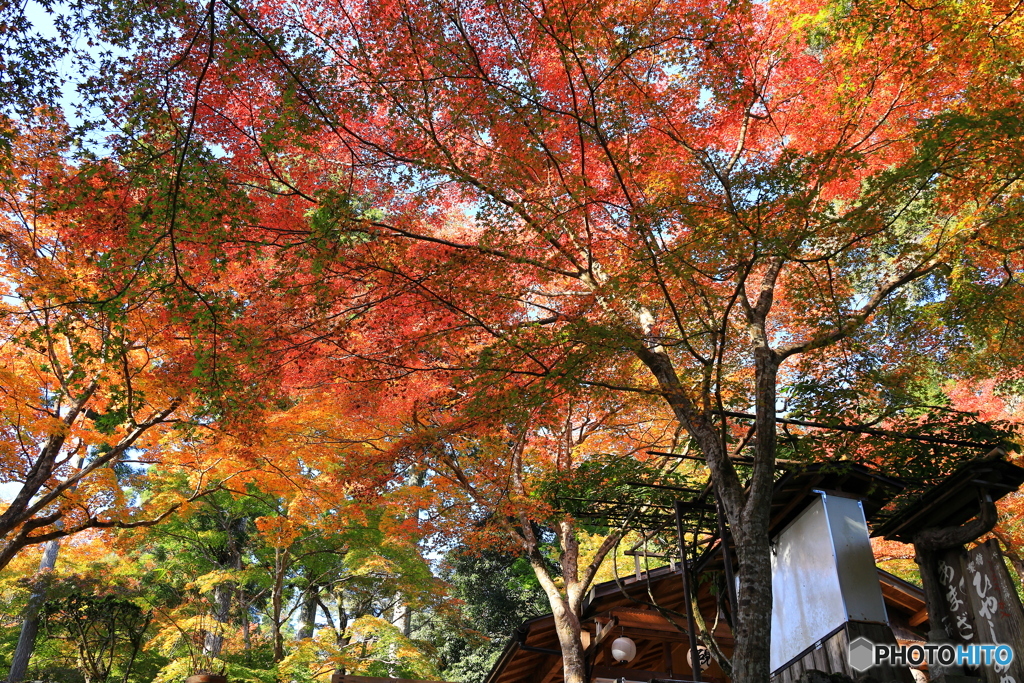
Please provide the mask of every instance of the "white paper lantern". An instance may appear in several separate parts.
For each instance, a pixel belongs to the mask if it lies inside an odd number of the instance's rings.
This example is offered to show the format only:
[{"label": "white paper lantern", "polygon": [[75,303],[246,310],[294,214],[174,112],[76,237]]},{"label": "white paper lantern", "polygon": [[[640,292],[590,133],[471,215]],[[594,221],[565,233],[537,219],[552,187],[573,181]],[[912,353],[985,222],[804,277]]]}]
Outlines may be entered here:
[{"label": "white paper lantern", "polygon": [[[711,654],[707,647],[697,644],[698,658],[702,671],[706,670],[711,665]],[[689,665],[693,671],[692,650],[688,648],[686,657],[688,665]]]},{"label": "white paper lantern", "polygon": [[630,638],[622,636],[614,640],[611,647],[611,652],[613,659],[617,662],[630,662],[636,657],[636,645]]}]

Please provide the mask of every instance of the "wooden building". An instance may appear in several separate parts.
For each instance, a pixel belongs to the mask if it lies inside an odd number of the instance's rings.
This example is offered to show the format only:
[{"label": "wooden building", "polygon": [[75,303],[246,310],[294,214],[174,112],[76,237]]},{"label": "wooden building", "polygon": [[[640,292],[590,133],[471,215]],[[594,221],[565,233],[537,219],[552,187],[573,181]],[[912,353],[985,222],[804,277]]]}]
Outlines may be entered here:
[{"label": "wooden building", "polygon": [[[994,452],[987,458],[972,462],[939,485],[928,486],[895,516],[887,507],[906,485],[865,466],[846,462],[795,467],[778,478],[773,499],[770,532],[773,542],[773,587],[772,670],[775,683],[794,683],[806,669],[845,674],[855,679],[861,674],[850,667],[848,644],[862,635],[874,643],[924,643],[930,626],[924,590],[876,568],[868,539],[871,528],[898,525],[907,517],[918,519],[917,507],[935,508],[937,498],[953,521],[961,522],[977,514],[964,493],[958,511],[951,508],[952,496],[944,493],[960,481],[979,483],[981,472],[997,471],[998,484],[984,487],[998,498],[1024,482],[1024,470],[999,460],[1002,452]],[[593,587],[582,613],[590,683],[694,681],[683,575],[677,562],[654,570],[635,574]],[[729,593],[734,557],[727,530],[704,519],[704,525],[691,526],[691,540],[702,532],[706,537],[692,545],[704,550],[687,561],[689,584],[696,589],[698,612],[691,617],[713,631],[715,645],[728,658],[732,651]],[[561,656],[551,615],[530,619],[518,629],[487,678],[487,683],[561,683]],[[677,503],[677,521],[681,529],[697,517],[714,516],[714,507],[700,499]],[[908,667],[872,667],[872,677],[881,682],[912,683],[915,678]],[[612,642],[621,636],[634,642],[636,654],[629,662],[613,661]],[[698,680],[727,683],[728,677],[713,659]]]},{"label": "wooden building", "polygon": [[[688,661],[689,641],[686,635],[681,576],[678,567],[665,566],[655,570],[600,584],[590,592],[584,614],[591,665],[592,680],[597,682],[616,681],[623,677],[626,681],[689,681],[694,678]],[[487,679],[487,683],[558,683],[562,682],[561,659],[552,616],[547,615],[525,622],[507,646]],[[924,641],[920,627],[924,598],[921,589],[879,569],[878,580],[896,637],[903,642]],[[846,632],[842,631],[821,648],[813,648],[787,668],[788,674],[779,680],[792,681],[802,670],[812,668],[829,672],[846,670]],[[706,624],[710,627],[718,620],[714,633],[717,642],[727,656],[731,654],[733,643],[719,595],[710,582],[704,582],[698,588],[698,603]],[[611,643],[621,634],[636,642],[636,657],[626,665],[612,662]],[[702,680],[714,683],[727,683],[726,674],[713,662],[703,673]],[[608,635],[597,644],[599,628]]]}]

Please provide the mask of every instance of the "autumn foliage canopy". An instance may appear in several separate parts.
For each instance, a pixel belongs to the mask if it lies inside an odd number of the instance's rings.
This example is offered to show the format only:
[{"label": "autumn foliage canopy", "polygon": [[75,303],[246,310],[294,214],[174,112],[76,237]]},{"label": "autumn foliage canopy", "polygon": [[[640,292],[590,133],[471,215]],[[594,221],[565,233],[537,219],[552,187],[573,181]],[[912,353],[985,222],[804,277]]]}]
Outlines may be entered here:
[{"label": "autumn foliage canopy", "polygon": [[[981,389],[1011,406],[998,417],[1014,424],[1020,370],[1022,114],[1020,64],[1024,34],[1017,7],[1003,3],[633,1],[424,0],[335,3],[213,0],[130,5],[79,16],[106,51],[82,52],[101,68],[82,83],[81,96],[105,127],[102,144],[85,145],[50,101],[34,111],[8,106],[3,206],[2,459],[6,478],[23,488],[0,518],[0,567],[25,546],[88,528],[142,528],[197,508],[204,495],[269,496],[251,528],[275,559],[273,658],[284,660],[284,577],[310,549],[300,518],[347,544],[351,528],[374,528],[414,555],[417,542],[470,542],[527,556],[556,615],[563,614],[567,682],[579,641],[579,605],[602,560],[626,531],[607,528],[589,567],[578,559],[583,529],[545,490],[581,481],[588,462],[627,461],[650,476],[708,477],[736,540],[742,590],[732,672],[743,683],[766,678],[769,605],[767,515],[777,456],[870,459],[891,469],[901,456],[817,442],[804,431],[779,440],[775,416],[931,430],[941,423],[996,438],[973,418],[932,419],[958,410],[976,412]],[[707,470],[676,472],[645,452],[690,445],[706,459]],[[537,525],[554,530],[564,583],[552,580]],[[751,454],[751,466],[738,469],[730,455]],[[752,421],[725,419],[723,411],[752,413]]]}]

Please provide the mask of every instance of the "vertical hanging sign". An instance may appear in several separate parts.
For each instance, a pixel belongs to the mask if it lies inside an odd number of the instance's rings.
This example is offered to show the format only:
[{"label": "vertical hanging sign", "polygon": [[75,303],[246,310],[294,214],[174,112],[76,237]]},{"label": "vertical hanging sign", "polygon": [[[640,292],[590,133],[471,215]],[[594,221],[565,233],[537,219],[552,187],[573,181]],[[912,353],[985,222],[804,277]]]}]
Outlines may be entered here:
[{"label": "vertical hanging sign", "polygon": [[969,583],[965,570],[966,554],[962,546],[947,551],[940,557],[937,566],[938,579],[943,591],[946,613],[941,616],[942,625],[948,635],[953,641],[968,644],[978,642],[975,629],[969,593]]},{"label": "vertical hanging sign", "polygon": [[1006,567],[998,544],[993,538],[969,551],[964,559],[964,565],[967,591],[977,637],[970,642],[982,644],[1002,644],[1010,646],[1014,652],[1013,662],[1005,665],[981,666],[988,683],[1024,683],[1024,609]]}]

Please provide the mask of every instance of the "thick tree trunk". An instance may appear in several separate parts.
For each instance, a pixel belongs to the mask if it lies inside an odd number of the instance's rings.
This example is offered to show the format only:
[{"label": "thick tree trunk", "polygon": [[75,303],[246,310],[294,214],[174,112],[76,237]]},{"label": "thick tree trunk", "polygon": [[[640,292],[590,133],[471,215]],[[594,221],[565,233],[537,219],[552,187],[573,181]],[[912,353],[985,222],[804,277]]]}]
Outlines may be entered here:
[{"label": "thick tree trunk", "polygon": [[411,634],[411,612],[404,600],[404,594],[400,592],[395,595],[395,603],[392,615],[392,622],[401,632],[404,636],[409,637]]},{"label": "thick tree trunk", "polygon": [[[337,602],[337,607],[338,619],[336,627],[336,644],[340,650],[349,646],[351,638],[347,633],[348,626],[350,619],[349,612],[345,606],[344,591],[340,590],[335,595]],[[335,673],[343,676],[346,672],[346,667],[341,667],[336,669]],[[322,605],[325,614],[330,618],[330,614],[325,605]]]},{"label": "thick tree trunk", "polygon": [[739,570],[739,589],[737,595],[737,613],[734,620],[734,632],[735,644],[732,657],[732,680],[736,683],[763,683],[769,680],[770,629],[772,604],[770,550],[767,532],[759,533],[748,533],[744,529],[742,533],[734,532]]},{"label": "thick tree trunk", "polygon": [[244,650],[248,651],[252,648],[251,635],[251,625],[248,605],[243,603],[241,613],[243,640],[243,646]]},{"label": "thick tree trunk", "polygon": [[[412,636],[412,612],[405,595],[399,592],[396,596],[395,610],[393,622],[407,639]],[[409,483],[415,487],[422,487],[426,484],[427,468],[420,465],[413,465],[410,472]],[[410,512],[409,519],[414,520],[418,525],[421,509],[415,506]]]},{"label": "thick tree trunk", "polygon": [[715,492],[726,514],[734,538],[739,566],[738,574],[737,611],[734,621],[735,648],[732,661],[733,683],[767,683],[770,676],[770,631],[772,602],[770,556],[768,529],[774,475],[776,436],[775,410],[778,358],[765,343],[755,347],[755,382],[756,432],[754,473],[746,491],[730,461],[720,434],[711,421],[711,417],[694,404],[675,372],[671,359],[662,349],[638,348],[637,355],[653,374],[677,419],[694,439],[706,458]]},{"label": "thick tree trunk", "polygon": [[582,644],[580,619],[564,601],[558,601],[552,604],[556,632],[562,654],[563,670],[564,683],[586,683],[586,669],[585,652]]},{"label": "thick tree trunk", "polygon": [[730,519],[738,559],[740,584],[737,596],[737,613],[734,622],[735,647],[732,662],[734,683],[767,683],[770,675],[770,645],[772,602],[772,583],[769,533],[771,501],[773,495],[776,440],[776,392],[778,361],[771,350],[765,346],[755,349],[755,381],[756,441],[754,447],[754,467],[744,507],[735,521]]},{"label": "thick tree trunk", "polygon": [[[567,580],[565,595],[556,587],[537,551],[529,555],[531,564],[547,596],[553,614],[556,633],[562,655],[563,676],[565,683],[586,683],[586,659],[581,636],[582,629],[580,618],[582,602],[579,598],[578,581]],[[567,574],[565,563],[563,561],[563,574]],[[575,565],[573,560],[572,566],[574,572]]]},{"label": "thick tree trunk", "polygon": [[538,547],[538,543],[530,521],[525,515],[520,515],[521,537],[527,556],[551,607],[562,658],[564,683],[587,683],[586,656],[582,641],[581,615],[583,607],[583,599],[595,572],[618,536],[612,535],[608,536],[588,566],[581,571],[579,564],[579,545],[574,526],[574,520],[568,517],[562,519],[555,529],[561,549],[560,562],[564,587],[560,589],[553,580]]},{"label": "thick tree trunk", "polygon": [[337,644],[340,648],[349,645],[350,639],[347,633],[349,622],[353,620],[350,616],[349,610],[346,607],[344,600],[345,596],[343,591],[338,591],[336,595],[338,615],[337,636]]},{"label": "thick tree trunk", "polygon": [[[218,565],[224,569],[230,569],[238,571],[242,569],[241,547],[247,522],[245,518],[229,519],[225,529],[227,536],[225,553],[218,560]],[[217,585],[214,591],[212,617],[218,624],[225,624],[229,622],[231,614],[231,608],[237,587],[235,583],[230,581]],[[215,632],[207,632],[204,639],[203,652],[209,656],[220,656],[224,640],[221,627]]]}]

